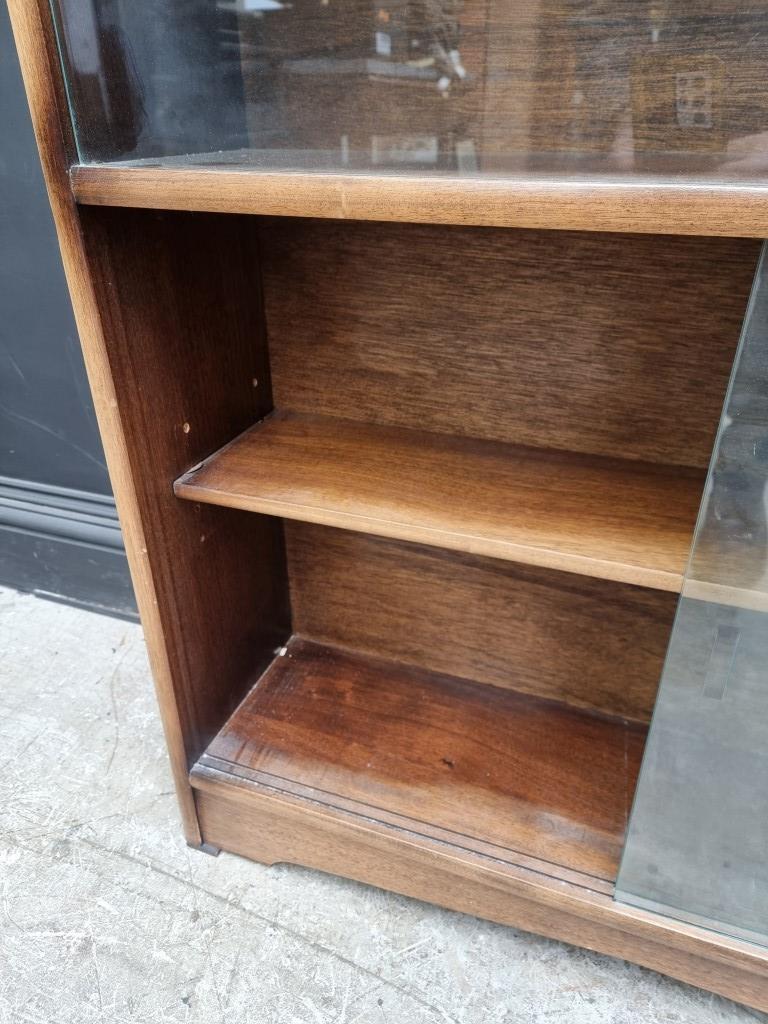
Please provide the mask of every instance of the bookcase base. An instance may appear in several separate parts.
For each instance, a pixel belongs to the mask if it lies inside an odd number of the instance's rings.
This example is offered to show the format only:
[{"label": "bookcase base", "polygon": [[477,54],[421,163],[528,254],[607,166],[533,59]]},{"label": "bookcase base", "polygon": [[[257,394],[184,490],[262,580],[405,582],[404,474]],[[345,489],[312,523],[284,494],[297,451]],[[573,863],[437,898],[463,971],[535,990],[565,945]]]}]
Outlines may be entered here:
[{"label": "bookcase base", "polygon": [[264,864],[291,863],[327,872],[630,961],[758,1009],[768,1012],[768,950],[726,936],[615,902],[613,897],[522,867],[449,845],[408,831],[326,807],[209,769],[196,768],[192,779],[201,829],[205,842]]}]

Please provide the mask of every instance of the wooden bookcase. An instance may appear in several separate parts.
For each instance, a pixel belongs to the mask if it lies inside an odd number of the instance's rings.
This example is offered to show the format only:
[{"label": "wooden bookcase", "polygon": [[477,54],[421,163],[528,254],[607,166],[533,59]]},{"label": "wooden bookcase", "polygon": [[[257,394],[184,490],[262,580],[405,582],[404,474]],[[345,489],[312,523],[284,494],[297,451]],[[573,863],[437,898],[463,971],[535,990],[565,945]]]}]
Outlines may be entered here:
[{"label": "wooden bookcase", "polygon": [[768,215],[767,190],[757,185],[672,184],[650,178],[633,183],[250,172],[239,167],[78,165],[47,3],[10,1],[33,116],[147,638],[187,839],[192,846],[225,849],[265,862],[297,862],[622,957],[768,1010],[768,952],[757,945],[615,902],[613,890],[638,771],[720,412]]}]

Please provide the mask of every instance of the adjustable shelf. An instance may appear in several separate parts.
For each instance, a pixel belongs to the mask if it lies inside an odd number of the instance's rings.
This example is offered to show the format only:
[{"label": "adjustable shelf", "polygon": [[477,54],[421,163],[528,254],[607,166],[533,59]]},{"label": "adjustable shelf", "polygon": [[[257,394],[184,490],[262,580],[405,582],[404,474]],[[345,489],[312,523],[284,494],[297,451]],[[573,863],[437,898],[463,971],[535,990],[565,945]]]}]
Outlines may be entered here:
[{"label": "adjustable shelf", "polygon": [[703,473],[694,469],[584,456],[316,416],[277,411],[176,481],[175,494],[186,499],[365,532],[669,591],[680,589],[703,484]]},{"label": "adjustable shelf", "polygon": [[[619,860],[632,852],[645,880],[676,884],[707,843],[706,812],[697,807],[683,848],[667,805],[649,807],[649,831],[626,841],[629,813],[680,593],[696,596],[683,572],[768,216],[762,108],[765,57],[758,13],[714,11],[694,20],[621,8],[613,19],[571,18],[563,5],[493,11],[473,22],[463,83],[418,85],[418,111],[404,76],[393,89],[353,88],[326,39],[348,36],[349,55],[371,48],[370,8],[332,3],[310,19],[286,4],[258,19],[225,11],[226,74],[217,58],[216,14],[161,5],[157,33],[142,25],[140,5],[89,20],[89,53],[109,59],[95,76],[72,49],[76,0],[9,0],[30,102],[155,677],[186,839],[267,862],[296,862],[629,959],[768,1010],[766,949],[702,925],[614,899]],[[752,658],[756,667],[741,689],[759,701],[761,622],[742,635],[734,618],[763,603],[757,582],[706,573],[671,671],[681,673],[685,700],[666,699],[650,733],[661,765],[682,773],[681,742],[703,748],[675,796],[682,807],[689,783],[763,793],[740,764],[734,778],[708,773],[704,738],[752,735],[755,765],[765,749],[757,728],[698,734],[680,709],[704,689],[684,673],[714,665],[708,693],[737,706],[722,674]],[[742,800],[713,871],[731,870],[722,901],[755,881],[761,834],[749,801]],[[753,359],[729,454],[765,458],[751,431],[759,419],[763,359]],[[738,500],[718,506],[724,527],[758,509],[760,462],[732,489]],[[281,54],[259,60],[272,16],[280,19]],[[134,76],[151,83],[150,94],[133,94]],[[174,109],[179,132],[169,139],[166,110]],[[722,622],[709,613],[730,592]]]}]

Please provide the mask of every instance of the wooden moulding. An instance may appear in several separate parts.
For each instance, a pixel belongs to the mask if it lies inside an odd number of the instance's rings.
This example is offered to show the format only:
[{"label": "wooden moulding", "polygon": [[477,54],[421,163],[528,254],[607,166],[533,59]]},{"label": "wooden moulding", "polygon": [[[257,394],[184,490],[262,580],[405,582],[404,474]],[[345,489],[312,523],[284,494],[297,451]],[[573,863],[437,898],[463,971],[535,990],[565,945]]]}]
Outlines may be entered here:
[{"label": "wooden moulding", "polygon": [[640,178],[634,181],[518,178],[464,178],[300,172],[274,172],[186,167],[103,165],[75,165],[70,173],[76,201],[84,204],[339,219],[534,228],[556,228],[589,231],[728,236],[762,238],[768,236],[768,187],[761,185],[688,180],[672,183],[664,180]]},{"label": "wooden moulding", "polygon": [[[201,828],[207,843],[267,864],[286,862],[312,867],[626,959],[764,1010],[768,1009],[768,952],[760,947],[613,901],[611,878],[642,742],[643,728],[459,680],[452,680],[296,639],[290,642],[191,771]],[[558,782],[552,749],[567,746],[568,780]],[[484,770],[488,745],[496,752],[491,774]],[[625,763],[628,771],[616,771],[615,756]],[[459,835],[451,824],[467,822]],[[456,729],[459,715],[470,727]]]},{"label": "wooden moulding", "polygon": [[[441,676],[293,638],[242,703],[190,773],[205,841],[264,863],[288,862],[309,866],[625,958],[762,1009],[768,1009],[768,953],[759,947],[612,901],[612,884],[643,742],[644,728],[489,687]],[[487,749],[495,754],[489,771]]]},{"label": "wooden moulding", "polygon": [[762,1010],[768,1010],[768,953],[762,948],[652,913],[615,903],[611,896],[540,872],[532,868],[514,865],[422,835],[277,791],[273,788],[198,765],[192,778],[203,835],[209,843],[269,865],[285,861],[329,872],[450,908],[626,959]]},{"label": "wooden moulding", "polygon": [[671,591],[679,591],[703,484],[703,476],[696,470],[558,453],[323,417],[276,412],[177,481],[175,491],[182,498],[418,542],[550,568]]}]

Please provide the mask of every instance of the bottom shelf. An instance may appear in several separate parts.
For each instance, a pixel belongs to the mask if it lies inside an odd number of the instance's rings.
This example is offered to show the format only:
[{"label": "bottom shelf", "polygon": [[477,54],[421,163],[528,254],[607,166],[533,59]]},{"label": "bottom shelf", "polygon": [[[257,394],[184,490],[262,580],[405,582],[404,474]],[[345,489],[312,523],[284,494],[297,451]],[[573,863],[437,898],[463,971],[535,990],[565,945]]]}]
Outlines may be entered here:
[{"label": "bottom shelf", "polygon": [[557,703],[293,638],[230,718],[190,774],[194,787],[212,770],[236,777],[238,786],[252,785],[403,829],[603,891],[610,891],[615,878],[646,734],[644,726],[567,707]]}]

